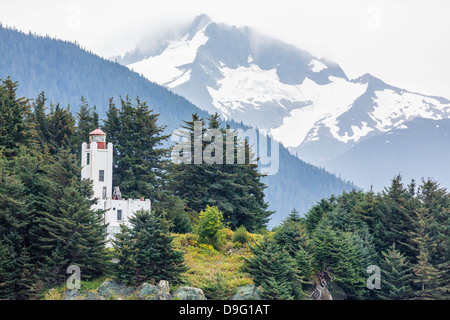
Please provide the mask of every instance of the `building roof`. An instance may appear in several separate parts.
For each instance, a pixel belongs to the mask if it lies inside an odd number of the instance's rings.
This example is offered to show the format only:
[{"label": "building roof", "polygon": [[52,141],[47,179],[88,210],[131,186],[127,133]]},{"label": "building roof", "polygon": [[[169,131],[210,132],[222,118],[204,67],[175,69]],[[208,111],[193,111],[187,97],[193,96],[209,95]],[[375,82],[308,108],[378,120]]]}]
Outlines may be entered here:
[{"label": "building roof", "polygon": [[89,134],[90,135],[105,135],[106,137],[106,133],[104,133],[101,129],[98,128],[96,129]]}]

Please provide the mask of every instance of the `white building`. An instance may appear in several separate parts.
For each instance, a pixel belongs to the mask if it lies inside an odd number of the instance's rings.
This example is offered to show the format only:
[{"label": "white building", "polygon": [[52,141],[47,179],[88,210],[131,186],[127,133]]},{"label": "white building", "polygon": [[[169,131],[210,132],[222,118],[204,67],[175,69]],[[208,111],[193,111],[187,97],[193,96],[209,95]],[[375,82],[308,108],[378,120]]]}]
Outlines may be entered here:
[{"label": "white building", "polygon": [[90,133],[90,142],[89,146],[85,141],[82,145],[82,160],[81,178],[90,179],[93,181],[93,189],[94,193],[93,197],[99,200],[92,208],[96,210],[105,210],[104,217],[106,225],[108,223],[107,232],[107,240],[112,239],[114,235],[120,232],[120,224],[127,224],[130,217],[136,212],[140,210],[150,211],[151,207],[151,203],[149,199],[122,199],[119,188],[116,186],[113,191],[113,143],[106,144],[106,134],[98,128]]}]

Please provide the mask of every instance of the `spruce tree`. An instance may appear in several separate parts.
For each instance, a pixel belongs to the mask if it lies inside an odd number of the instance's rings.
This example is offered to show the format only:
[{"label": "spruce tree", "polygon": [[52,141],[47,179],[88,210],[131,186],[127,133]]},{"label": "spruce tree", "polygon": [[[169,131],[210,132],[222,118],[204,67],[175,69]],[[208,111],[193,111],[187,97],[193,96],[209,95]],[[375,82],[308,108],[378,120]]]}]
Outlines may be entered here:
[{"label": "spruce tree", "polygon": [[15,299],[16,295],[15,292],[16,288],[17,272],[16,268],[17,264],[17,254],[14,250],[13,246],[6,241],[0,239],[0,299]]},{"label": "spruce tree", "polygon": [[328,274],[333,281],[342,288],[350,299],[360,299],[364,293],[364,287],[365,283],[361,270],[364,270],[358,258],[358,253],[351,237],[351,233],[330,229],[330,227],[320,227],[315,233],[313,238],[314,246],[314,261],[315,269]]},{"label": "spruce tree", "polygon": [[162,146],[169,137],[164,132],[165,126],[161,126],[157,123],[159,115],[155,113],[144,103],[137,98],[134,104],[127,96],[125,100],[121,98],[121,106],[118,110],[111,99],[110,105],[107,115],[107,119],[103,128],[107,136],[108,141],[114,143],[114,175],[113,179],[117,185],[120,185],[121,191],[124,196],[130,198],[150,197],[158,199],[160,188],[164,174],[164,168],[168,156],[167,149]]},{"label": "spruce tree", "polygon": [[382,253],[383,257],[380,265],[381,273],[381,286],[380,290],[377,290],[377,294],[380,298],[388,300],[405,300],[411,298],[412,290],[410,284],[411,282],[412,268],[406,257],[397,249],[393,243],[388,251]]},{"label": "spruce tree", "polygon": [[263,288],[262,297],[271,300],[284,300],[301,299],[305,297],[301,289],[301,278],[295,261],[288,252],[279,246],[272,240],[267,240],[251,248],[253,255],[250,259],[244,259],[246,264],[245,269],[253,278],[254,284]]},{"label": "spruce tree", "polygon": [[4,148],[4,153],[7,157],[11,157],[17,154],[18,149],[22,145],[28,144],[32,139],[33,134],[31,122],[31,110],[29,100],[23,97],[18,97],[17,94],[18,83],[14,82],[8,77],[6,80],[0,80],[0,149]]},{"label": "spruce tree", "polygon": [[89,133],[99,127],[99,120],[98,115],[96,112],[95,107],[93,108],[89,107],[88,101],[83,97],[81,97],[81,100],[78,113],[77,114],[77,121],[76,134],[77,136],[76,141],[76,145],[80,146],[84,142],[89,143]]},{"label": "spruce tree", "polygon": [[163,218],[151,213],[147,211],[142,211],[136,213],[129,221],[131,227],[121,226],[121,234],[117,236],[113,243],[115,249],[118,254],[119,261],[117,265],[117,270],[114,277],[119,281],[127,284],[138,285],[144,282],[166,280],[174,284],[181,284],[184,280],[182,274],[187,270],[182,252],[175,250],[172,243],[173,238],[169,233],[169,228],[167,223]]},{"label": "spruce tree", "polygon": [[[231,142],[225,134],[230,133],[230,127],[222,128],[217,114],[210,116],[206,121],[193,113],[191,121],[185,121],[181,128],[181,136],[191,143],[185,147],[189,153],[185,163],[171,165],[170,176],[174,193],[187,201],[187,205],[193,212],[200,212],[208,205],[217,207],[223,212],[225,224],[234,230],[243,225],[251,232],[258,232],[266,225],[271,212],[267,210],[268,206],[264,199],[265,184],[261,181],[263,177],[258,171],[258,166],[250,162],[252,152],[247,140],[234,136]],[[242,164],[237,162],[238,148],[243,151],[246,161]],[[201,139],[195,135],[195,124],[199,125],[198,132],[206,137],[200,141],[194,143],[194,138]],[[206,138],[207,129],[215,130],[216,137]],[[232,152],[232,163],[227,163],[227,151],[229,147]],[[213,157],[213,163],[203,157],[199,159],[204,153]],[[218,137],[222,142],[215,141]]]},{"label": "spruce tree", "polygon": [[92,196],[92,186],[90,181],[79,179],[80,166],[75,156],[66,150],[61,150],[48,165],[47,172],[47,186],[48,192],[45,196],[42,204],[43,210],[38,213],[35,222],[40,227],[34,230],[37,241],[34,246],[41,254],[40,260],[42,277],[46,282],[56,284],[61,282],[66,276],[65,271],[69,265],[76,265],[80,267],[83,277],[88,279],[102,274],[106,263],[105,240],[105,227],[102,212],[98,212],[91,209],[95,200],[91,200]]},{"label": "spruce tree", "polygon": [[55,106],[51,105],[47,123],[48,125],[49,137],[48,144],[50,152],[53,155],[57,153],[63,148],[70,149],[71,152],[76,153],[78,152],[79,145],[75,145],[76,138],[75,133],[75,119],[73,115],[70,110],[70,107],[62,108],[59,103]]}]

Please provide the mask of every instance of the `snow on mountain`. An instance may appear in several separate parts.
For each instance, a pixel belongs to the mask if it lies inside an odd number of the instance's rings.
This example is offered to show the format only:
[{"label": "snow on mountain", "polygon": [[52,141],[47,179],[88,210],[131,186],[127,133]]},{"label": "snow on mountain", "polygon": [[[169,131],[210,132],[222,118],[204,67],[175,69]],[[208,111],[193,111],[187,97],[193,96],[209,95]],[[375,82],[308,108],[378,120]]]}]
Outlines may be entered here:
[{"label": "snow on mountain", "polygon": [[[211,113],[217,112],[227,119],[232,119],[253,127],[268,129],[270,134],[302,159],[315,164],[324,165],[364,140],[402,127],[405,123],[418,117],[435,120],[450,118],[450,101],[444,98],[427,96],[391,86],[368,74],[356,79],[350,80],[336,63],[316,57],[305,51],[277,40],[266,37],[247,27],[240,28],[212,22],[207,16],[203,15],[196,18],[190,27],[185,29],[178,38],[161,43],[160,47],[147,52],[140,48],[129,54],[129,68],[185,97],[199,107]],[[137,53],[143,58],[136,61]]]},{"label": "snow on mountain", "polygon": [[150,75],[153,81],[170,88],[177,87],[190,79],[190,69],[183,69],[183,66],[192,63],[195,59],[198,49],[208,41],[208,39],[204,33],[207,25],[200,30],[190,39],[188,34],[179,40],[172,42],[160,55],[154,56],[148,58],[128,65],[129,68],[139,73],[146,75]]}]

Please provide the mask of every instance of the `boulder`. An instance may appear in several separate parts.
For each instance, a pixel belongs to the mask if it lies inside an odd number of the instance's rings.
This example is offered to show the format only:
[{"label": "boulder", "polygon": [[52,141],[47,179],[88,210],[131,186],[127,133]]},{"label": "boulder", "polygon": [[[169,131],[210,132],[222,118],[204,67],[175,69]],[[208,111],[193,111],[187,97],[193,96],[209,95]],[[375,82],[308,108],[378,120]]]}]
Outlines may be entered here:
[{"label": "boulder", "polygon": [[262,290],[262,286],[256,287],[253,285],[245,285],[247,286],[242,286],[237,288],[237,292],[229,299],[232,300],[262,300],[262,295],[261,297]]},{"label": "boulder", "polygon": [[79,294],[77,289],[74,289],[70,290],[65,290],[64,293],[64,300],[77,300],[80,295]]},{"label": "boulder", "polygon": [[158,284],[159,292],[157,295],[157,300],[171,300],[170,289],[169,282],[164,280],[161,280]]},{"label": "boulder", "polygon": [[311,294],[311,298],[314,300],[333,300],[333,298],[328,289],[326,286],[323,286],[317,285],[314,290]]},{"label": "boulder", "polygon": [[180,287],[175,291],[174,295],[174,299],[181,300],[207,300],[202,290],[198,288],[183,286],[184,287]]},{"label": "boulder", "polygon": [[134,288],[121,284],[118,283],[113,280],[107,280],[102,283],[102,284],[97,290],[98,294],[108,299],[113,298],[128,296],[132,294],[134,290]]},{"label": "boulder", "polygon": [[158,286],[145,283],[143,283],[136,291],[137,296],[139,300],[159,300],[158,297],[159,292],[160,294],[160,289]]}]

